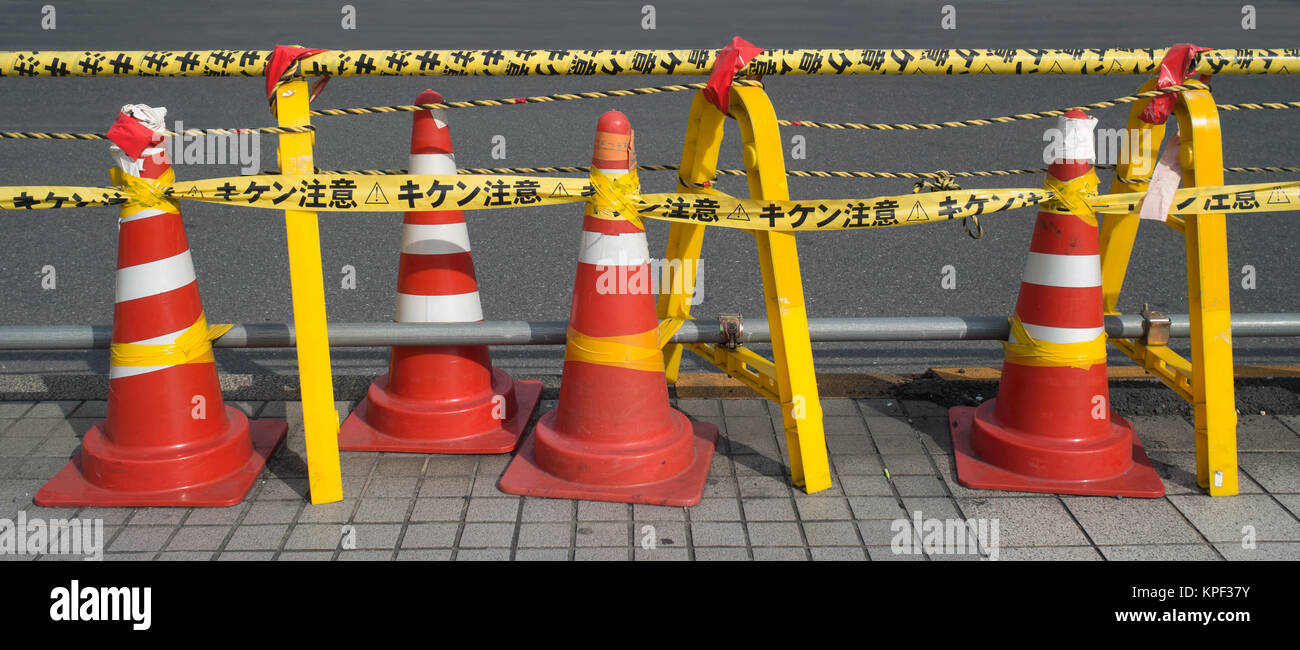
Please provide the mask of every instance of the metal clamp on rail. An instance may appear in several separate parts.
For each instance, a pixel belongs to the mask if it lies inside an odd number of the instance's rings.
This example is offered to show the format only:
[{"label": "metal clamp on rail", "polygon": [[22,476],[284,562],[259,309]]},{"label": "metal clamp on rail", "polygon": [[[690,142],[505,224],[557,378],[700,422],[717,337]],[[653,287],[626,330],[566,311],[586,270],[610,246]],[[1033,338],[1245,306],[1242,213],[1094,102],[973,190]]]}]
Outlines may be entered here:
[{"label": "metal clamp on rail", "polygon": [[1140,342],[1147,346],[1163,346],[1168,344],[1170,334],[1171,318],[1166,313],[1152,308],[1148,302],[1141,311],[1143,332]]},{"label": "metal clamp on rail", "polygon": [[721,345],[730,350],[734,350],[741,346],[740,339],[744,332],[743,319],[741,315],[737,313],[731,314],[719,314],[719,323],[720,331],[724,339]]}]

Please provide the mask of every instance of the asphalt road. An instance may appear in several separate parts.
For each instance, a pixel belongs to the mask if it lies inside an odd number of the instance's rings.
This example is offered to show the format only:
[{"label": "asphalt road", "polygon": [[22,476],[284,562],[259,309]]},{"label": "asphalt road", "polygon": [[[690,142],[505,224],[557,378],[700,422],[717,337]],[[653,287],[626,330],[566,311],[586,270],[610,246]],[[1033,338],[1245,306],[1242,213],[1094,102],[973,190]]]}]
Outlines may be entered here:
[{"label": "asphalt road", "polygon": [[[1240,3],[1200,1],[1130,3],[956,0],[957,30],[942,30],[939,2],[762,2],[653,0],[516,2],[357,2],[357,30],[341,30],[339,3],[226,2],[207,6],[160,3],[57,3],[57,30],[40,30],[40,2],[0,2],[0,43],[4,49],[105,49],[268,48],[279,42],[334,48],[654,48],[721,47],[735,34],[768,47],[1163,47],[1182,41],[1217,47],[1296,47],[1300,8],[1296,3],[1256,0],[1257,29],[1243,31]],[[1035,212],[1022,210],[987,218],[985,238],[970,240],[957,224],[801,235],[799,245],[810,316],[995,315],[1012,310]],[[1136,76],[942,77],[771,77],[767,88],[780,118],[826,121],[938,121],[1003,115],[1086,103],[1132,93],[1143,80]],[[0,222],[0,324],[107,323],[111,321],[116,208],[4,214]],[[461,167],[586,165],[596,119],[607,109],[623,110],[636,129],[641,163],[678,163],[690,96],[678,94],[453,111],[449,116]],[[270,125],[262,79],[0,79],[0,129],[33,131],[104,131],[123,103],[161,105],[189,128]],[[580,223],[574,205],[469,214],[484,315],[489,319],[561,320],[567,317]],[[282,216],[273,212],[184,203],[185,219],[210,322],[287,322],[292,318]],[[805,135],[807,159],[786,160],[791,169],[858,170],[979,170],[1041,166],[1045,121],[930,132],[852,132],[788,128],[782,138]],[[392,318],[401,215],[323,213],[320,218],[329,318],[333,321],[384,321]],[[1254,266],[1257,288],[1245,291],[1234,278],[1231,307],[1237,312],[1300,312],[1299,218],[1292,213],[1239,216],[1229,219],[1230,272]],[[703,80],[670,77],[452,78],[335,78],[316,105],[330,107],[407,103],[428,86],[450,99],[491,98]],[[405,168],[411,118],[409,114],[317,118],[316,163],[325,168]],[[0,140],[0,184],[103,185],[111,162],[103,142],[64,142]],[[721,230],[708,234],[704,251],[705,300],[696,313],[709,317],[725,311],[764,316],[754,243],[744,232]],[[816,346],[819,370],[910,370],[938,365],[1000,363],[1001,346],[988,342]],[[1160,225],[1143,223],[1121,308],[1132,312],[1148,301],[1186,312],[1182,238]],[[1298,111],[1248,111],[1221,116],[1227,165],[1296,165]],[[1300,76],[1224,76],[1213,84],[1219,102],[1284,101],[1300,98]],[[790,179],[792,197],[850,198],[909,192],[909,181]],[[0,372],[105,364],[101,353],[0,354]],[[1300,363],[1295,340],[1237,340],[1239,362]],[[562,354],[555,348],[497,350],[498,364],[557,372]],[[179,166],[178,179],[237,175],[236,166]],[[383,365],[384,351],[336,351],[338,364]],[[1041,177],[964,182],[969,187],[1039,186]],[[645,191],[671,191],[672,173],[644,173]],[[1121,128],[1126,110],[1098,110],[1100,128]],[[722,152],[721,167],[741,166],[735,131]],[[274,137],[261,140],[262,170],[275,169]],[[651,251],[662,250],[668,226],[650,224]],[[642,30],[641,6],[656,7],[656,30]],[[41,268],[55,266],[57,289],[42,290]],[[956,267],[957,289],[941,288],[941,268]],[[345,264],[357,269],[356,290],[340,287]],[[293,358],[286,352],[256,353],[270,367]],[[1282,175],[1231,175],[1228,182],[1262,182]],[[743,195],[744,179],[726,178],[720,189]],[[496,135],[505,137],[506,159],[490,157]]]}]

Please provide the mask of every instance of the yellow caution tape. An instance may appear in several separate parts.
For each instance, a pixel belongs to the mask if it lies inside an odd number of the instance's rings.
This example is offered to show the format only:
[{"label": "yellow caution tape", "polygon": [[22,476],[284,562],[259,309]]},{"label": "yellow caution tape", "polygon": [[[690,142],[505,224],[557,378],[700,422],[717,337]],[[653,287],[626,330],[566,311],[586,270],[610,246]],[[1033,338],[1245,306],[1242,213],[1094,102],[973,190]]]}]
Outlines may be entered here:
[{"label": "yellow caution tape", "polygon": [[1046,177],[1043,188],[1055,194],[1055,198],[1045,202],[1041,209],[1062,214],[1072,214],[1092,226],[1097,226],[1096,212],[1090,202],[1096,199],[1099,179],[1091,169],[1088,173],[1068,181],[1061,181],[1050,175]]},{"label": "yellow caution tape", "polygon": [[565,361],[579,361],[601,365],[652,372],[664,373],[663,360],[659,343],[659,327],[635,334],[607,337],[597,337],[584,334],[569,326],[567,334]]},{"label": "yellow caution tape", "polygon": [[23,210],[86,207],[126,204],[131,197],[119,188],[68,186],[13,186],[0,188],[0,210]]},{"label": "yellow caution tape", "polygon": [[[1214,187],[1196,187],[1177,190],[1169,213],[1178,214],[1212,213],[1216,212],[1239,213],[1270,212],[1300,210],[1300,180],[1290,182],[1249,184]],[[1096,212],[1110,214],[1137,213],[1145,194],[1140,192],[1099,196],[1091,202]]]},{"label": "yellow caution tape", "polygon": [[[1146,74],[1156,72],[1167,50],[1159,48],[1027,49],[769,49],[754,57],[740,75],[959,74]],[[309,76],[572,75],[706,75],[711,72],[718,49],[625,50],[487,50],[328,50],[301,61],[302,73]],[[169,50],[165,51],[0,51],[0,77],[175,76],[264,76],[270,50]],[[1203,74],[1300,74],[1300,50],[1289,48],[1268,49],[1219,49],[1199,53],[1196,72]]]},{"label": "yellow caution tape", "polygon": [[604,220],[627,220],[640,229],[644,229],[644,224],[639,212],[639,206],[635,196],[639,193],[639,181],[635,168],[617,179],[612,178],[593,166],[590,172],[591,185],[597,198],[593,203],[592,217]]},{"label": "yellow caution tape", "polygon": [[329,212],[367,212],[429,210],[472,210],[551,205],[591,200],[609,207],[594,211],[599,218],[625,218],[637,224],[641,218],[692,222],[750,230],[804,231],[851,229],[910,225],[990,213],[1035,205],[1053,197],[1050,191],[1031,189],[980,189],[855,200],[770,201],[739,199],[718,193],[662,194],[636,195],[636,175],[628,174],[615,181],[597,170],[590,179],[492,175],[468,177],[452,175],[397,175],[377,176],[316,174],[299,176],[266,175],[185,181],[174,186],[172,195],[184,199],[275,209],[299,209]]},{"label": "yellow caution tape", "polygon": [[111,366],[165,366],[212,362],[214,359],[210,342],[229,331],[234,325],[228,324],[207,325],[204,314],[200,314],[197,320],[170,344],[112,343],[110,347],[111,355]]},{"label": "yellow caution tape", "polygon": [[[591,200],[615,207],[595,211],[601,218],[627,218],[635,223],[644,218],[753,230],[786,231],[823,231],[904,226],[983,215],[1052,202],[1060,212],[1135,213],[1144,193],[1092,196],[1096,176],[1090,175],[1066,183],[1048,182],[1049,189],[972,189],[854,199],[825,199],[770,201],[734,198],[710,187],[688,193],[635,194],[635,178],[624,177],[618,181],[552,177],[504,175],[406,175],[314,174],[310,175],[264,175],[217,178],[176,183],[167,190],[162,182],[122,179],[123,187],[0,187],[0,210],[60,208],[185,199],[258,208],[308,210],[320,212],[385,212],[423,210],[474,210],[553,205]],[[1177,192],[1171,213],[1244,213],[1300,210],[1300,181],[1183,189]]]},{"label": "yellow caution tape", "polygon": [[174,185],[173,193],[177,198],[264,208],[339,212],[343,211],[362,212],[495,209],[528,206],[542,206],[584,201],[596,193],[588,179],[499,175],[483,176],[433,175],[395,175],[381,176],[313,174],[299,176],[277,175],[260,175],[187,181]]},{"label": "yellow caution tape", "polygon": [[1104,331],[1096,338],[1089,341],[1067,344],[1038,340],[1029,335],[1017,314],[1010,318],[1011,339],[1003,342],[1006,362],[1024,366],[1053,367],[1073,367],[1086,370],[1095,364],[1104,362],[1106,358],[1105,344],[1107,337]]},{"label": "yellow caution tape", "polygon": [[975,189],[957,191],[877,197],[865,199],[766,201],[734,198],[724,194],[651,194],[642,196],[641,216],[660,220],[693,222],[708,225],[754,230],[793,231],[821,231],[889,227],[927,223],[1005,211],[1038,204],[1053,197],[1049,191],[1030,189]]},{"label": "yellow caution tape", "polygon": [[168,209],[175,213],[179,213],[177,202],[168,192],[175,182],[174,169],[168,168],[158,179],[147,179],[134,176],[124,173],[120,168],[112,168],[110,172],[110,179],[126,194],[133,209],[137,211],[141,209],[151,208]]}]

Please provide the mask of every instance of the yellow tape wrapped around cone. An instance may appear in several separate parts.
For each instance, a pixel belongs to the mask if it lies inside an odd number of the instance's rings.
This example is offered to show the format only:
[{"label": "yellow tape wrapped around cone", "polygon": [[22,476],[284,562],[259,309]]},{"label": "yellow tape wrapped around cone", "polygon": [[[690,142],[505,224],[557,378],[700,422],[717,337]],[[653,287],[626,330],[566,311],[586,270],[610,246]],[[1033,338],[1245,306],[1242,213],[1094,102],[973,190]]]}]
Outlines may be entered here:
[{"label": "yellow tape wrapped around cone", "polygon": [[1097,198],[1098,178],[1093,170],[1085,174],[1068,181],[1062,181],[1047,174],[1043,188],[1055,194],[1055,198],[1046,202],[1040,206],[1042,210],[1063,214],[1073,214],[1093,227],[1098,225],[1095,210],[1091,203]]},{"label": "yellow tape wrapped around cone", "polygon": [[567,339],[565,361],[579,361],[601,365],[653,372],[663,372],[663,362],[659,344],[659,330],[655,329],[628,335],[605,337],[597,337],[584,334],[571,327],[567,331]]},{"label": "yellow tape wrapped around cone", "polygon": [[232,328],[234,324],[219,324],[208,326],[204,315],[200,314],[199,318],[189,327],[180,334],[174,342],[169,344],[113,343],[110,348],[111,356],[111,365],[121,367],[130,366],[141,367],[164,366],[210,362],[214,361],[210,341],[220,337]]},{"label": "yellow tape wrapped around cone", "polygon": [[[110,168],[110,178],[126,196],[130,204],[126,209],[128,213],[149,209],[164,209],[179,214],[178,201],[169,193],[175,182],[175,174],[173,169],[169,167],[156,179],[143,178],[124,173],[120,168]],[[124,217],[131,214],[123,214]]]},{"label": "yellow tape wrapped around cone", "polygon": [[639,193],[640,183],[635,169],[615,179],[605,174],[593,166],[590,171],[591,184],[596,195],[600,200],[595,203],[599,207],[591,216],[604,220],[625,220],[644,230],[644,222],[639,213]]},{"label": "yellow tape wrapped around cone", "polygon": [[1096,364],[1106,361],[1106,351],[1105,344],[1108,337],[1104,331],[1093,340],[1074,343],[1059,343],[1036,339],[1028,334],[1018,315],[1013,315],[1009,320],[1011,332],[1011,339],[1003,342],[1006,362],[1027,366],[1073,367],[1085,370]]}]

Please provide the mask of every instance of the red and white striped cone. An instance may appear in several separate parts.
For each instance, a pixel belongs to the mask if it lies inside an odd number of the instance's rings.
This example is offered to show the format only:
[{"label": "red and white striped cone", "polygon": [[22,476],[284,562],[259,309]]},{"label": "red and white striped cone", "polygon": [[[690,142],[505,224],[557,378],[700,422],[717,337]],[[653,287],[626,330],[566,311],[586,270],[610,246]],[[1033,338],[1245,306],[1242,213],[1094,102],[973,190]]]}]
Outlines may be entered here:
[{"label": "red and white striped cone", "polygon": [[[487,346],[393,347],[389,372],[378,378],[340,429],[339,448],[345,450],[464,454],[505,453],[513,450],[539,400],[542,388],[540,381],[516,381],[505,372],[492,366]],[[483,320],[466,221],[462,210],[405,212],[395,315],[396,322],[474,322]],[[414,112],[409,168],[411,174],[453,174],[457,172],[449,128],[429,111]],[[417,96],[416,104],[442,103],[443,98],[430,89]]]},{"label": "red and white striped cone", "polygon": [[[1054,211],[1049,206],[1039,211],[1019,294],[997,397],[975,408],[953,407],[949,414],[959,482],[970,488],[1092,495],[1143,497],[1163,497],[1164,489],[1130,423],[1109,408],[1098,230],[1096,220]],[[1074,109],[1059,120],[1065,143],[1061,156],[1050,165],[1047,187],[1093,176],[1093,119]]]},{"label": "red and white striped cone", "polygon": [[[46,506],[230,506],[243,500],[268,459],[287,433],[285,421],[249,421],[242,412],[224,404],[183,221],[175,202],[161,201],[151,207],[135,202],[122,205],[120,217],[112,346],[106,419],[90,428],[70,463],[36,493],[35,503]],[[136,160],[115,146],[111,149],[122,175],[170,184],[173,178],[164,148],[149,148]],[[128,116],[147,115],[152,131],[161,131],[165,110],[131,106],[123,110]]]},{"label": "red and white striped cone", "polygon": [[[649,252],[644,228],[623,218],[600,216],[601,210],[589,201],[584,219],[558,407],[543,416],[499,481],[501,491],[521,495],[690,507],[700,502],[719,431],[711,424],[692,421],[669,405],[654,299],[650,292]],[[630,172],[630,126],[624,114],[610,110],[599,121],[592,165],[615,182]]]}]

